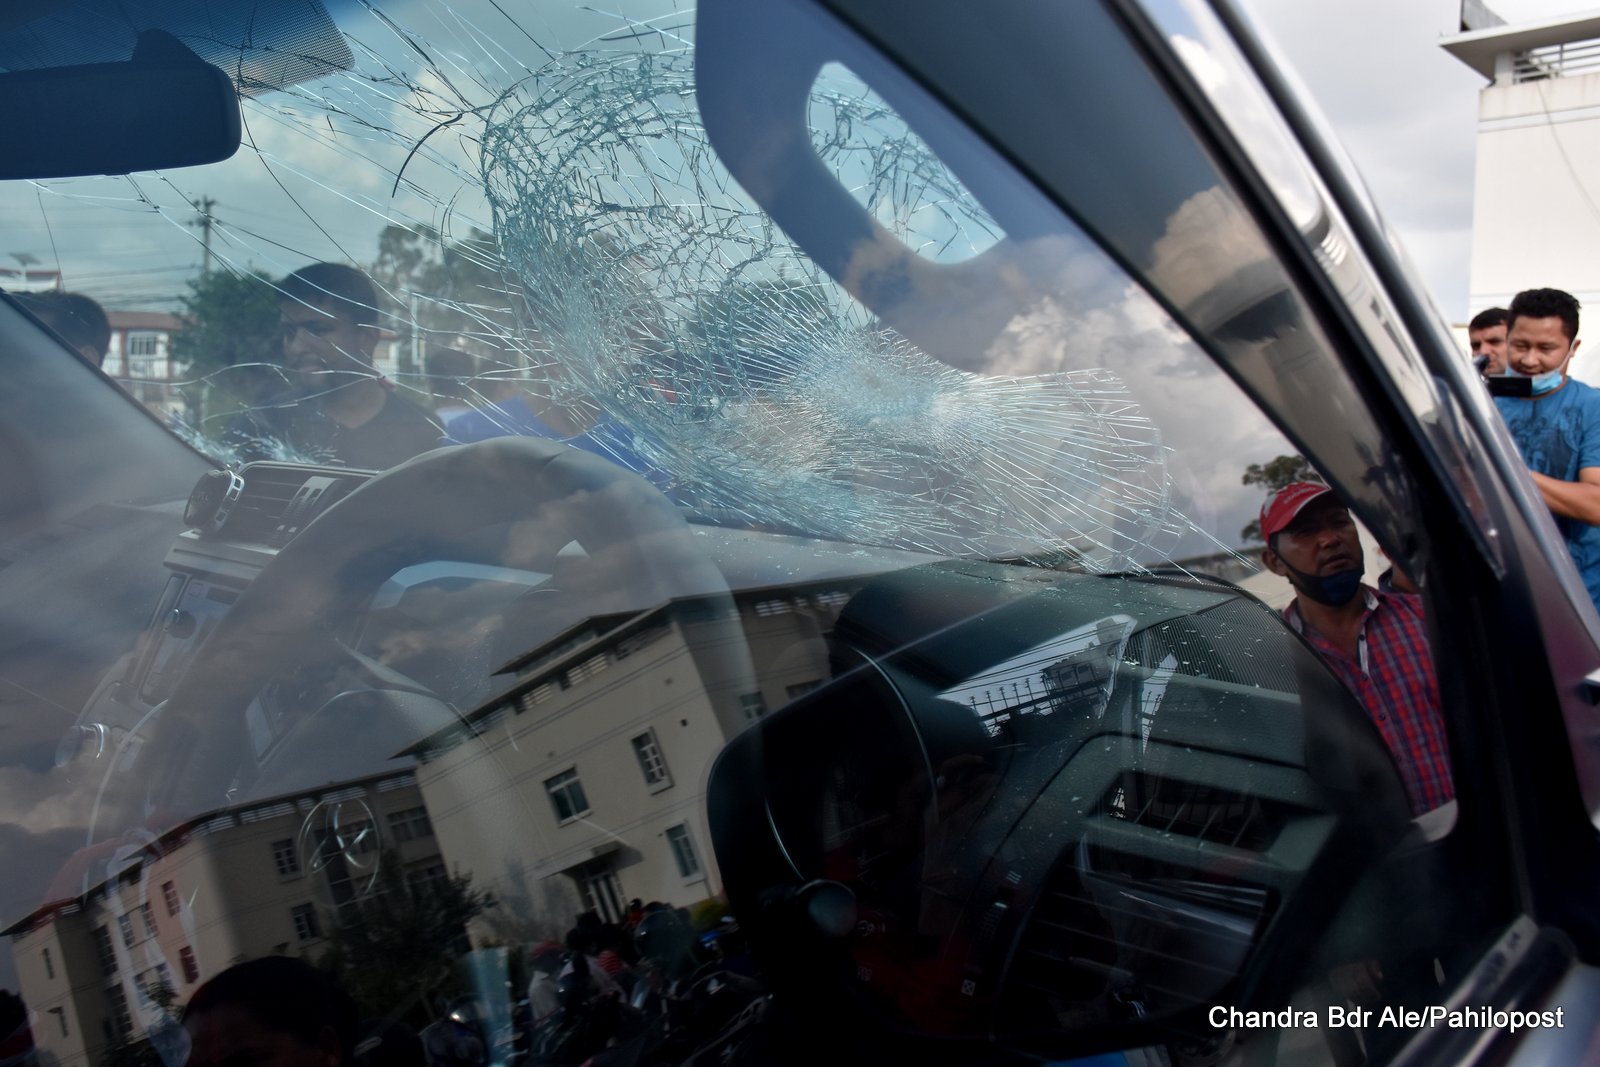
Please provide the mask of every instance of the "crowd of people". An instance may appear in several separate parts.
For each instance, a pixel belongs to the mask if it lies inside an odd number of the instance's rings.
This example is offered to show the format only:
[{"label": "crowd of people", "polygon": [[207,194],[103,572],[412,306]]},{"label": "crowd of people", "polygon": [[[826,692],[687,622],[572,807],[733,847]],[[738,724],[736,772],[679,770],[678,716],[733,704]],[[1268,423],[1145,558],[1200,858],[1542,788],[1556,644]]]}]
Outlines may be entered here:
[{"label": "crowd of people", "polygon": [[[478,374],[479,360],[469,352],[444,346],[430,348],[420,369],[421,388],[402,389],[375,368],[375,354],[382,335],[379,293],[371,278],[353,266],[323,262],[301,268],[276,283],[282,330],[279,368],[243,367],[226,391],[237,404],[203,435],[219,442],[238,462],[284,458],[368,469],[385,469],[434,448],[508,435],[558,440],[640,473],[664,488],[663,477],[645,458],[634,434],[597,407],[563,401],[550,386],[559,368],[546,358],[516,376]],[[112,336],[105,311],[92,298],[76,292],[18,294],[19,302],[94,366],[103,366]]]},{"label": "crowd of people", "polygon": [[[1358,699],[1391,752],[1416,815],[1439,809],[1455,795],[1422,599],[1408,577],[1392,568],[1375,587],[1362,582],[1366,562],[1354,520],[1334,491],[1321,483],[1296,482],[1276,492],[1260,513],[1264,566],[1290,583],[1295,597],[1283,612],[1286,620]],[[1473,317],[1468,328],[1471,356],[1561,535],[1591,599],[1600,607],[1600,391],[1570,376],[1572,361],[1578,350],[1579,302],[1565,291],[1543,288],[1519,292],[1507,308],[1490,308]]]},{"label": "crowd of people", "polygon": [[[268,956],[233,965],[205,982],[189,999],[181,1015],[187,1067],[221,1067],[246,1061],[280,1067],[483,1067],[506,1059],[490,1054],[494,1040],[481,999],[470,994],[445,1003],[434,1020],[416,1030],[395,1013],[363,1017],[361,1008],[333,975],[293,956]],[[625,1016],[640,1013],[629,1005],[640,987],[665,993],[707,968],[727,977],[754,974],[735,926],[725,920],[721,929],[697,935],[685,910],[658,902],[644,904],[635,899],[622,922],[605,922],[593,911],[582,913],[562,943],[549,940],[527,948],[527,1040],[519,1042],[529,1062],[578,1063],[625,1030]]]}]

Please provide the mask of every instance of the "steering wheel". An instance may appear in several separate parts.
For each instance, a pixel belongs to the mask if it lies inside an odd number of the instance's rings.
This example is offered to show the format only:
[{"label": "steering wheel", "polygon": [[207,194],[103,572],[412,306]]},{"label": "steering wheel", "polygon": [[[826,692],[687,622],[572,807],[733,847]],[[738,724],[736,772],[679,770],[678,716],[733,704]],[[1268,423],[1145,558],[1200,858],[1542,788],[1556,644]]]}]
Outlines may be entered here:
[{"label": "steering wheel", "polygon": [[[674,506],[644,479],[599,457],[547,440],[507,437],[425,453],[370,480],[313,521],[268,563],[216,627],[148,731],[143,779],[160,783],[152,807],[179,818],[236,804],[249,796],[267,761],[295,760],[294,745],[271,753],[257,766],[245,710],[268,682],[329,645],[332,627],[359,610],[383,581],[403,567],[447,555],[486,527],[509,524],[502,554],[507,564],[552,570],[549,634],[590,617],[649,609],[677,597],[728,597],[727,583]],[[456,713],[437,701],[432,724],[411,723],[415,736],[386,736],[382,721],[369,724],[346,743],[369,751],[333,752],[346,766],[388,757],[446,724]]]}]

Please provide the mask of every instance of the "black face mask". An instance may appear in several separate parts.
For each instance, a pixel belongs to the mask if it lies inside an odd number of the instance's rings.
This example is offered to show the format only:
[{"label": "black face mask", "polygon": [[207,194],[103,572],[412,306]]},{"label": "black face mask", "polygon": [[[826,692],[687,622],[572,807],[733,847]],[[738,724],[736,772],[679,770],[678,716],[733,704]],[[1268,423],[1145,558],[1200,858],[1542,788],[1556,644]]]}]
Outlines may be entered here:
[{"label": "black face mask", "polygon": [[1295,568],[1280,557],[1284,565],[1297,580],[1294,584],[1297,591],[1317,602],[1331,607],[1341,607],[1350,602],[1361,588],[1362,568],[1356,567],[1324,576],[1312,575]]}]

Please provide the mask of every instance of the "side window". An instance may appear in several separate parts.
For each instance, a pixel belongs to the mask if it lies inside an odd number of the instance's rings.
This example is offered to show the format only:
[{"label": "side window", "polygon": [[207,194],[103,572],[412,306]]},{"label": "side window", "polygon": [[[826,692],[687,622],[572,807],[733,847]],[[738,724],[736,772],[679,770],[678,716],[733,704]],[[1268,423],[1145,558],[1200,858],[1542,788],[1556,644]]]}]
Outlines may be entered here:
[{"label": "side window", "polygon": [[[701,108],[729,168],[849,295],[928,357],[964,375],[973,399],[993,388],[1031,405],[985,456],[1052,488],[1047,500],[1013,484],[987,560],[1023,562],[1016,571],[930,566],[877,577],[855,592],[829,635],[834,672],[816,701],[756,723],[716,773],[766,798],[764,812],[712,805],[720,858],[775,844],[794,869],[772,868],[769,882],[843,881],[875,921],[846,951],[857,982],[930,1034],[1006,1034],[1044,1055],[1054,1047],[1033,1036],[1069,1017],[1089,1031],[1131,1018],[1175,1018],[1218,1003],[1293,1004],[1322,1018],[1355,976],[1384,974],[1358,995],[1401,1005],[1463,975],[1475,956],[1442,932],[1469,913],[1440,892],[1458,814],[1425,603],[1350,517],[1354,508],[1407,565],[1426,561],[1412,478],[1321,322],[1320,296],[1306,292],[1243,196],[1113,21],[1085,6],[1061,18],[1069,48],[1047,127],[1068,132],[1041,148],[1036,101],[1019,152],[1036,150],[1053,203],[894,69],[796,15],[733,14],[700,27],[703,48],[747,42],[721,69],[731,87],[781,37],[787,54],[804,57],[756,108],[716,94],[717,76],[702,73]],[[1050,524],[1053,553],[1008,553],[1000,544],[1034,518]],[[929,47],[931,77],[962,90],[958,50]],[[943,997],[914,995],[905,974],[960,970]],[[1217,1042],[1272,1043],[1235,1020],[1217,1027]],[[775,105],[808,101],[809,130]],[[1400,844],[1413,832],[1434,843],[1417,854]],[[1029,416],[1050,410],[1034,438]]]}]

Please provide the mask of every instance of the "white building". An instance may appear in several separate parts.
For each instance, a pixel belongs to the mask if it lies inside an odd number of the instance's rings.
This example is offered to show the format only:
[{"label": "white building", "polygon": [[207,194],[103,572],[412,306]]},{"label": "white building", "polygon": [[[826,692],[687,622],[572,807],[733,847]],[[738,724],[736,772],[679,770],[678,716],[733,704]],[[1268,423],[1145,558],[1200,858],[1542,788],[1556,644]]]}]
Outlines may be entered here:
[{"label": "white building", "polygon": [[[412,883],[446,876],[437,843],[413,776],[408,771],[209,813],[172,828],[114,866],[116,872],[74,896],[50,900],[3,932],[9,936],[42,1067],[93,1067],[115,1043],[142,1038],[164,1021],[162,986],[180,1006],[201,982],[234,963],[271,954],[320,956],[339,901],[355,896],[381,856],[394,857]],[[330,826],[339,839],[336,856],[325,849]]]},{"label": "white building", "polygon": [[407,751],[418,758],[417,779],[450,868],[492,894],[498,904],[482,918],[476,939],[523,940],[562,935],[579,910],[593,910],[606,920],[620,921],[630,898],[687,906],[721,893],[705,819],[705,792],[711,764],[729,738],[765,713],[805,694],[830,676],[826,635],[860,579],[836,579],[740,591],[725,600],[676,600],[636,614],[589,619],[514,663],[520,682],[502,701]]},{"label": "white building", "polygon": [[109,310],[106,315],[111,330],[108,347],[102,369],[128,392],[156,414],[163,417],[182,414],[186,405],[176,385],[179,377],[171,351],[173,337],[184,325],[177,316],[164,312]]},{"label": "white building", "polygon": [[1516,291],[1549,286],[1568,290],[1589,308],[1600,308],[1600,160],[1600,12],[1506,26],[1475,0],[1463,4],[1463,25],[1473,28],[1440,41],[1445,50],[1489,81],[1480,93],[1476,163],[1469,306],[1471,315],[1491,306],[1506,306]]}]

